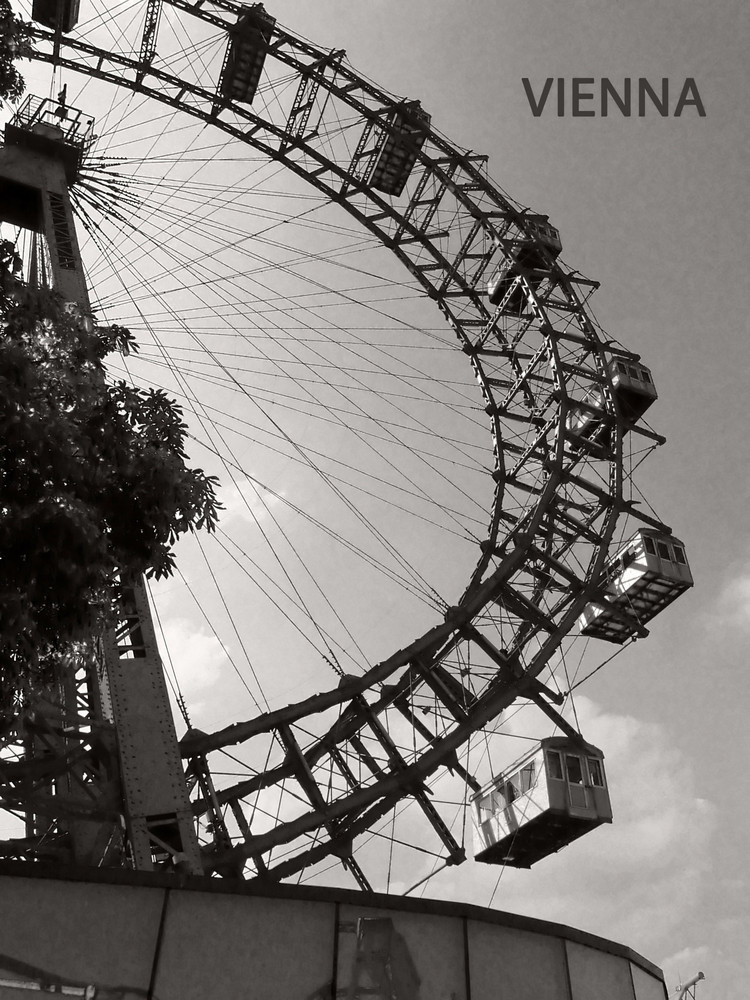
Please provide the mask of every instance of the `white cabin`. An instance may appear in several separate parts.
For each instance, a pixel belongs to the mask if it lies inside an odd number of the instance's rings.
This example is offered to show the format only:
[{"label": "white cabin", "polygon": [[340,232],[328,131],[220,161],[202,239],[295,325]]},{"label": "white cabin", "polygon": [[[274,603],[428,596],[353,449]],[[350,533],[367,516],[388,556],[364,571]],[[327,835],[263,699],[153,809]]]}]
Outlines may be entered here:
[{"label": "white cabin", "polygon": [[474,860],[488,863],[527,868],[601,824],[612,822],[612,813],[601,751],[592,745],[564,736],[545,738],[514,765],[483,788],[472,799],[474,827]]},{"label": "white cabin", "polygon": [[[658,397],[650,369],[641,363],[614,357],[609,363],[608,368],[615,396],[620,412],[627,421],[635,424]],[[566,419],[566,428],[571,436],[571,447],[575,450],[580,447],[574,438],[584,438],[592,442],[608,443],[609,433],[604,419],[602,390],[597,386],[587,389],[582,405],[572,407]]]},{"label": "white cabin", "polygon": [[587,605],[579,619],[580,633],[620,644],[639,632],[639,626],[643,626],[694,583],[686,557],[684,544],[678,539],[651,529],[642,528],[622,547],[604,569],[605,599]]}]

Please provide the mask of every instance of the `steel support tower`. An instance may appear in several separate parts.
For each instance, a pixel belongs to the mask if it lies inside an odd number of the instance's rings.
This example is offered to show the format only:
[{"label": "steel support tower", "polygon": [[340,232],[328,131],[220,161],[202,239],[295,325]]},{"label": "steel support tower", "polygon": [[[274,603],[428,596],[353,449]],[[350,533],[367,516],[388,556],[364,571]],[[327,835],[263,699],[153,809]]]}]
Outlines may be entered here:
[{"label": "steel support tower", "polygon": [[[26,817],[28,856],[45,857],[93,866],[115,865],[147,870],[166,867],[199,875],[203,870],[166,684],[144,581],[123,576],[123,595],[117,623],[102,636],[92,637],[85,654],[58,664],[55,682],[26,709],[28,753],[49,763]],[[92,313],[77,239],[69,188],[76,181],[94,122],[64,105],[29,99],[6,129],[4,146],[0,147],[0,221],[30,231],[52,288],[67,302],[74,303],[85,317]],[[60,775],[54,761],[73,762]]]}]

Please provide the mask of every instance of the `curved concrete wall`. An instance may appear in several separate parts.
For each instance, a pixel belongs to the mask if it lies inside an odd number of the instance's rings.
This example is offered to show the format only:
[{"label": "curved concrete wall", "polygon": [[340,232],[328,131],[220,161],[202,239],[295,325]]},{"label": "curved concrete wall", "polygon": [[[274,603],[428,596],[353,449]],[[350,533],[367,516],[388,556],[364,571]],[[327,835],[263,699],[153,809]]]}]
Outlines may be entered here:
[{"label": "curved concrete wall", "polygon": [[563,926],[474,907],[322,889],[307,891],[283,886],[260,890],[209,879],[170,880],[164,877],[120,872],[54,872],[35,866],[0,864],[0,1000],[59,994],[106,1000],[374,1000],[667,1000],[660,970],[625,947]]}]

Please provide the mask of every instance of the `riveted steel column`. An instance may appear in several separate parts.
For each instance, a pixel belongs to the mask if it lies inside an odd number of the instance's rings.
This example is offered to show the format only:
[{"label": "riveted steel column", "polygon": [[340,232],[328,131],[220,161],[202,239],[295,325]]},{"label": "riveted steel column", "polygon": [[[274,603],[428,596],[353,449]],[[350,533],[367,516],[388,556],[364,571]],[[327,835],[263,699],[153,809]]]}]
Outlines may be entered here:
[{"label": "riveted steel column", "polygon": [[118,739],[126,824],[135,868],[151,870],[156,863],[170,861],[195,875],[203,872],[165,679],[144,583],[137,580],[125,587],[121,620],[103,639],[112,708]]},{"label": "riveted steel column", "polygon": [[[203,871],[172,714],[143,580],[135,580],[126,586],[118,625],[102,637],[101,645],[106,669],[103,675],[91,665],[89,683],[96,690],[86,711],[91,720],[103,724],[110,715],[117,737],[121,776],[121,802],[133,866],[147,870],[162,864],[197,874]],[[47,239],[53,288],[68,302],[77,304],[85,315],[91,310],[74,223],[62,142],[60,157],[55,155],[55,126],[43,133],[49,146],[44,152],[24,146],[23,140],[0,147],[0,219],[40,233]],[[81,706],[75,704],[76,678],[61,675],[54,698],[63,701],[65,713],[80,717]],[[76,847],[76,823],[67,824],[74,860],[86,864],[106,863],[103,855],[94,857],[83,842]],[[103,840],[90,834],[91,820],[85,820],[86,844]],[[111,840],[111,819],[106,839]],[[39,136],[29,133],[31,143]]]}]

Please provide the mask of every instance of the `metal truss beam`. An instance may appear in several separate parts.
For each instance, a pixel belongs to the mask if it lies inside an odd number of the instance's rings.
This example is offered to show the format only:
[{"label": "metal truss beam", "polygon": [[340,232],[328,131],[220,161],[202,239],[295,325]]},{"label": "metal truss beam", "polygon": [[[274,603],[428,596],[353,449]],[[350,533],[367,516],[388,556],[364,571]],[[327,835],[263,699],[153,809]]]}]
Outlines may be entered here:
[{"label": "metal truss beam", "polygon": [[136,81],[139,85],[151,66],[156,50],[158,28],[163,5],[162,0],[147,0],[147,5],[143,32],[141,40],[139,60],[140,66],[136,74]]}]

